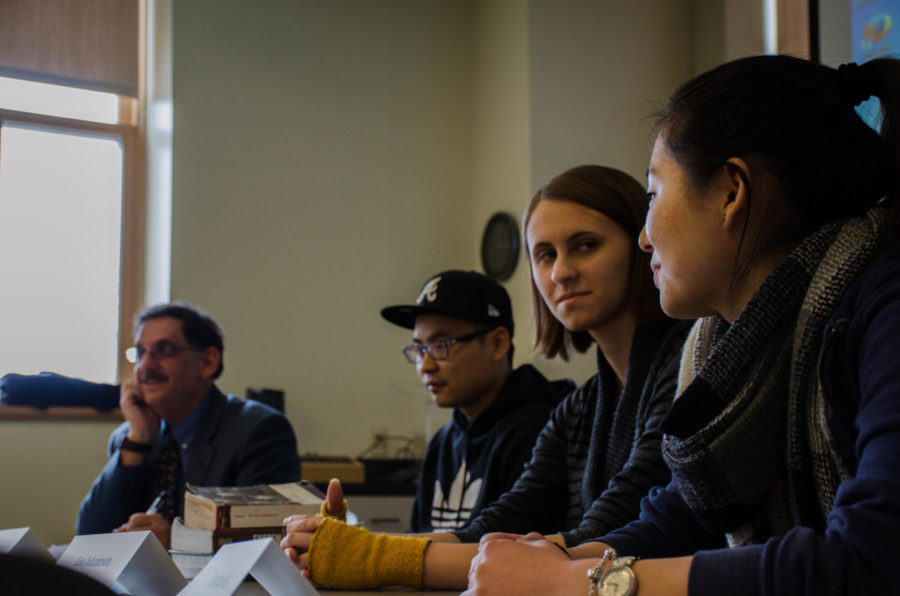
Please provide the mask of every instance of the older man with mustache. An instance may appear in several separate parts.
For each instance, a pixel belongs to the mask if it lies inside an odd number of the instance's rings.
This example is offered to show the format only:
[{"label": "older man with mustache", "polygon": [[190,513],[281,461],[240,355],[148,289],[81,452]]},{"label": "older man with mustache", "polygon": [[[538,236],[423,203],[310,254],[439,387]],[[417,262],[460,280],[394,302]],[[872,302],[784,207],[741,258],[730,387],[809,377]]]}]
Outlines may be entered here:
[{"label": "older man with mustache", "polygon": [[168,546],[171,520],[183,513],[185,483],[214,486],[236,486],[299,481],[300,469],[294,432],[286,418],[270,407],[223,393],[213,384],[223,370],[223,334],[220,326],[208,315],[186,303],[178,302],[150,307],[135,318],[135,375],[121,386],[120,407],[126,421],[111,434],[108,448],[110,458],[81,505],[77,526],[78,535],[116,531],[152,530],[164,545]]}]

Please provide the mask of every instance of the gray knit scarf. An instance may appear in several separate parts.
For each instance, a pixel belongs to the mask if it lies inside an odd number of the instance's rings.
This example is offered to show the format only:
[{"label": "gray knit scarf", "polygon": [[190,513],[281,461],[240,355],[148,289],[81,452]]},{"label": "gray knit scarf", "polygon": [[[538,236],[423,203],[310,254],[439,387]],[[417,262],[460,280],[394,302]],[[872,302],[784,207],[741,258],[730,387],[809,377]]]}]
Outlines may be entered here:
[{"label": "gray knit scarf", "polygon": [[707,530],[725,534],[730,546],[759,542],[799,525],[823,529],[839,482],[848,477],[848,466],[837,453],[825,418],[825,399],[819,380],[818,362],[825,322],[848,286],[870,262],[884,239],[885,210],[875,207],[864,216],[827,225],[802,242],[769,277],[731,326],[718,316],[701,319],[694,326],[684,348],[679,383],[679,395],[662,426],[665,435],[663,453],[683,498]]}]

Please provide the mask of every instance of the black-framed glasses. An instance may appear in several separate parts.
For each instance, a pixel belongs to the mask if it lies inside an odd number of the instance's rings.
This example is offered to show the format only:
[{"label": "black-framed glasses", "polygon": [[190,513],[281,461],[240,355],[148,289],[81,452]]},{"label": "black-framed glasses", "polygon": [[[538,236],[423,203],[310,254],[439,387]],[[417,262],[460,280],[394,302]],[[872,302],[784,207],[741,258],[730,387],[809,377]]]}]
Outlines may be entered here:
[{"label": "black-framed glasses", "polygon": [[173,358],[182,352],[188,350],[201,351],[189,346],[179,346],[166,340],[163,340],[158,342],[149,349],[139,345],[134,347],[135,363],[139,364],[145,360],[148,356],[158,361],[165,360]]},{"label": "black-framed glasses", "polygon": [[485,329],[454,338],[421,344],[411,344],[403,347],[402,351],[407,360],[413,365],[423,360],[426,353],[434,360],[444,360],[449,357],[451,346],[457,343],[461,343],[470,341],[488,333],[492,329]]}]

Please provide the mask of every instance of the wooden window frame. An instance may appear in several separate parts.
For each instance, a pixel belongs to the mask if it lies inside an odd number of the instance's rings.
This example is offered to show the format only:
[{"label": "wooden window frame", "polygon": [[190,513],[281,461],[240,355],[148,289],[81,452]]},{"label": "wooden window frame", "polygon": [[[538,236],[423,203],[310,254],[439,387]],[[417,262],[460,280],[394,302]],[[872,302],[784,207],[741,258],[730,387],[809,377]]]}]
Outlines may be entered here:
[{"label": "wooden window frame", "polygon": [[[0,108],[0,125],[6,122],[36,125],[72,132],[82,132],[112,135],[121,139],[123,154],[123,178],[120,235],[120,274],[117,355],[117,375],[120,382],[130,377],[132,365],[126,358],[125,351],[131,345],[133,315],[138,312],[144,300],[146,212],[146,124],[147,22],[147,2],[138,0],[138,72],[136,97],[119,96],[118,124],[108,124],[9,110]],[[0,421],[120,421],[123,417],[118,409],[108,412],[82,407],[52,407],[45,410],[21,406],[0,406]]]},{"label": "wooden window frame", "polygon": [[[11,110],[0,108],[0,127],[5,124],[33,125],[62,132],[100,134],[115,137],[121,141],[123,154],[122,173],[122,207],[120,225],[120,255],[118,335],[116,361],[119,381],[130,377],[132,364],[125,358],[125,350],[130,346],[132,318],[142,305],[144,292],[146,171],[145,164],[145,129],[136,98],[121,98],[119,108],[121,124],[100,123]],[[117,421],[122,419],[120,411],[101,412],[92,408],[58,407],[41,410],[36,408],[15,406],[0,406],[0,420],[15,420]]]},{"label": "wooden window frame", "polygon": [[818,48],[813,48],[813,32],[812,25],[813,11],[815,0],[777,0],[776,8],[777,30],[777,53],[789,55],[806,59],[816,59]]}]

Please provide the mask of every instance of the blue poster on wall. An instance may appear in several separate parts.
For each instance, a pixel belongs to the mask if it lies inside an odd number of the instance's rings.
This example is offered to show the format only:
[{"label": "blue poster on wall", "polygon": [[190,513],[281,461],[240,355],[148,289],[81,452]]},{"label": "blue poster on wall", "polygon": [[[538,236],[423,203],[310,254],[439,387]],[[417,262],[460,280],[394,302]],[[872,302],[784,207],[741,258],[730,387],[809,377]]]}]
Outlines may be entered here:
[{"label": "blue poster on wall", "polygon": [[852,50],[853,61],[860,64],[874,58],[887,56],[900,57],[900,0],[852,0],[851,22]]},{"label": "blue poster on wall", "polygon": [[[851,44],[853,61],[860,64],[879,57],[900,57],[900,0],[851,0]],[[880,102],[875,98],[871,98],[855,108],[865,122],[877,130],[880,128]]]}]

